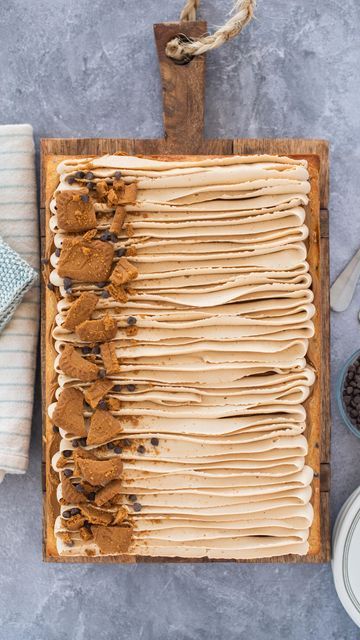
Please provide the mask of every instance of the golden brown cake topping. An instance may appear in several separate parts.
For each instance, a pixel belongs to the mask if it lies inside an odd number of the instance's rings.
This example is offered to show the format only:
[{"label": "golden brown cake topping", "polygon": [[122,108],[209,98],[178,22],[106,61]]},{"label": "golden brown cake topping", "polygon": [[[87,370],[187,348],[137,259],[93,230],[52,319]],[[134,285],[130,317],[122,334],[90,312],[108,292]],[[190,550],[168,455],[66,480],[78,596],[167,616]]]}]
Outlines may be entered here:
[{"label": "golden brown cake topping", "polygon": [[111,500],[116,495],[120,492],[121,488],[121,480],[113,480],[103,488],[99,489],[97,493],[96,492],[95,503],[96,505],[101,506]]},{"label": "golden brown cake topping", "polygon": [[125,220],[126,214],[126,210],[124,206],[117,206],[115,210],[115,213],[110,226],[110,232],[118,235],[122,229]]},{"label": "golden brown cake topping", "polygon": [[114,248],[111,243],[98,240],[87,240],[83,238],[75,237],[77,238],[64,238],[58,265],[57,270],[60,277],[73,279],[80,282],[90,282],[95,283],[107,281],[110,275],[114,252]]},{"label": "golden brown cake topping", "polygon": [[112,375],[118,373],[120,370],[118,359],[116,353],[116,349],[114,343],[108,342],[101,344],[100,349],[103,362],[107,375]]},{"label": "golden brown cake topping", "polygon": [[70,479],[63,475],[62,476],[62,496],[67,504],[79,504],[83,503],[87,501],[87,499],[84,493],[80,492],[75,488]]},{"label": "golden brown cake topping", "polygon": [[103,318],[96,320],[87,320],[76,327],[76,332],[80,339],[85,342],[105,342],[113,340],[115,338],[117,331],[117,322],[111,315],[107,314]]},{"label": "golden brown cake topping", "polygon": [[87,439],[87,443],[90,445],[99,445],[108,442],[121,434],[123,430],[121,423],[115,418],[114,418],[110,412],[102,409],[96,409],[91,418],[90,427]]},{"label": "golden brown cake topping", "polygon": [[64,374],[72,378],[75,378],[85,382],[90,382],[97,379],[99,371],[97,365],[92,363],[80,355],[78,351],[70,344],[66,344],[62,352],[59,365]]},{"label": "golden brown cake topping", "polygon": [[111,389],[113,386],[113,381],[106,379],[99,379],[90,386],[84,390],[84,397],[86,401],[92,408],[96,408],[98,404]]},{"label": "golden brown cake topping", "polygon": [[113,526],[109,527],[99,526],[94,526],[92,529],[95,542],[99,548],[100,552],[107,555],[126,553],[128,550],[131,542],[132,534],[132,530],[130,527],[120,526]]},{"label": "golden brown cake topping", "polygon": [[77,190],[66,190],[57,192],[55,196],[56,200],[58,227],[63,230],[69,232],[79,232],[95,228],[97,223],[94,206],[88,195],[88,188]]},{"label": "golden brown cake topping", "polygon": [[90,505],[83,505],[81,508],[82,513],[88,521],[92,524],[102,525],[106,525],[110,524],[113,520],[113,514],[109,512],[102,509],[95,508]]},{"label": "golden brown cake topping", "polygon": [[93,485],[99,485],[104,486],[112,480],[120,478],[123,468],[123,464],[119,458],[114,458],[106,460],[94,460],[77,458],[76,463],[76,469],[75,473],[80,475],[83,479]]},{"label": "golden brown cake topping", "polygon": [[72,387],[63,389],[54,411],[52,419],[58,426],[68,433],[81,437],[86,435],[85,423],[83,413],[83,395],[81,391]]},{"label": "golden brown cake topping", "polygon": [[116,286],[121,285],[136,278],[138,274],[138,270],[124,257],[120,258],[112,272],[110,278],[111,283]]},{"label": "golden brown cake topping", "polygon": [[75,327],[90,318],[98,303],[98,298],[94,292],[83,292],[76,301],[72,303],[67,313],[67,315],[62,327],[73,332]]}]

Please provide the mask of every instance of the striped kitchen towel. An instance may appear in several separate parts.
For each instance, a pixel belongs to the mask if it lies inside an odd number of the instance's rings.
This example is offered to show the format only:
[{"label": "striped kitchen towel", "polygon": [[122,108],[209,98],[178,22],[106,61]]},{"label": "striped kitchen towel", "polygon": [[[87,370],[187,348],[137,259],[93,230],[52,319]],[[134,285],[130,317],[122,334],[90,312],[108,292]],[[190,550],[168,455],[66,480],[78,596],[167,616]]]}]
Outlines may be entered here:
[{"label": "striped kitchen towel", "polygon": [[[25,473],[27,465],[32,416],[39,308],[39,280],[26,292],[21,303],[15,310],[7,309],[13,314],[0,335],[0,482],[5,473]],[[23,260],[34,269],[38,270],[39,256],[39,242],[36,195],[35,159],[32,127],[28,125],[2,125],[0,129],[0,237],[22,258],[23,274],[26,281],[23,289],[27,289],[33,274],[32,270],[26,270]],[[3,250],[9,260],[9,252],[4,245]],[[16,259],[12,254],[11,263]],[[21,292],[17,288],[16,296]],[[0,287],[4,287],[1,280]]]}]

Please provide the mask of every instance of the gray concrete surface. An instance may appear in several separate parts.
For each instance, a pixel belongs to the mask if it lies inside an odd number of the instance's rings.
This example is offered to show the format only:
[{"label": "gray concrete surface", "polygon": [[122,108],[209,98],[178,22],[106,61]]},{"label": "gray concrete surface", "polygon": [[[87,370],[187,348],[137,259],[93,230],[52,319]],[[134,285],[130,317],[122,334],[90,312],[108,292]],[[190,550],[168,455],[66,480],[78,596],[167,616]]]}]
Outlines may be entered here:
[{"label": "gray concrete surface", "polygon": [[[119,638],[129,640],[234,640],[240,638],[256,640],[355,640],[360,634],[337,601],[329,566],[214,565],[66,566],[46,565],[41,562],[40,418],[40,386],[38,382],[29,473],[23,477],[7,477],[0,487],[0,640],[111,640]],[[360,243],[359,186],[360,134],[360,100],[359,79],[360,57],[360,5],[358,0],[258,0],[257,18],[237,40],[208,55],[207,82],[207,135],[217,137],[324,137],[331,141],[331,273],[334,278]],[[111,1],[107,0],[2,0],[0,7],[0,123],[30,122],[34,127],[37,141],[41,136],[88,136],[157,137],[162,132],[160,87],[151,24],[177,18],[183,0]],[[347,432],[334,405],[332,448],[332,508],[334,517],[344,500],[360,481],[360,442]],[[342,362],[360,344],[357,312],[360,307],[359,288],[349,311],[332,317],[332,389]],[[221,23],[232,1],[204,0],[200,14],[212,25]]]}]

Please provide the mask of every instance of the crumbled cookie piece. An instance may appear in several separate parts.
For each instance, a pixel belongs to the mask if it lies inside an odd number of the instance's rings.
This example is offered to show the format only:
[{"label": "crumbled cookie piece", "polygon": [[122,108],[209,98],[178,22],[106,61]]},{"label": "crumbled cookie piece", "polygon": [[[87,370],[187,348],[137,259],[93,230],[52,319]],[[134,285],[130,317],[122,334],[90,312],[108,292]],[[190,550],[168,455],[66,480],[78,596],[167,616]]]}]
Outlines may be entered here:
[{"label": "crumbled cookie piece", "polygon": [[63,475],[62,474],[61,480],[62,496],[67,504],[77,504],[75,505],[81,504],[87,501],[87,499],[85,495],[77,490],[73,485],[69,478]]},{"label": "crumbled cookie piece", "polygon": [[81,508],[82,513],[90,524],[103,525],[109,525],[113,520],[113,515],[112,513],[99,508],[95,508],[90,505],[83,505]]},{"label": "crumbled cookie piece", "polygon": [[103,362],[105,369],[107,375],[112,375],[118,373],[120,370],[118,359],[116,354],[116,350],[115,346],[113,342],[108,342],[101,344],[100,349]]},{"label": "crumbled cookie piece", "polygon": [[101,553],[108,555],[126,553],[130,546],[132,535],[132,528],[124,526],[112,526],[108,527],[102,526],[95,526],[91,529],[93,530],[94,539]]},{"label": "crumbled cookie piece", "polygon": [[115,210],[115,213],[110,226],[110,232],[118,235],[120,232],[122,230],[126,215],[126,211],[125,207],[121,206],[117,206]]},{"label": "crumbled cookie piece", "polygon": [[121,480],[113,480],[108,484],[104,487],[103,487],[96,493],[95,502],[96,505],[101,506],[109,501],[116,495],[120,492],[121,488]]},{"label": "crumbled cookie piece", "polygon": [[57,213],[58,226],[61,230],[74,233],[84,231],[95,228],[97,223],[95,211],[93,203],[89,197],[87,187],[79,190],[69,190],[59,191],[55,194]]},{"label": "crumbled cookie piece", "polygon": [[68,433],[81,437],[86,435],[85,423],[83,413],[83,395],[81,391],[72,387],[68,387],[63,389],[54,411],[52,419],[58,426]]},{"label": "crumbled cookie piece", "polygon": [[91,540],[93,538],[92,531],[90,526],[84,526],[79,529],[79,533],[82,540],[87,541]]},{"label": "crumbled cookie piece", "polygon": [[132,183],[125,185],[123,189],[117,191],[118,195],[117,200],[117,204],[122,205],[131,204],[135,204],[136,202],[137,191],[137,187],[136,183]]},{"label": "crumbled cookie piece", "polygon": [[120,478],[123,468],[123,464],[119,458],[113,458],[106,460],[94,460],[77,458],[76,463],[76,473],[92,485],[99,485],[104,486],[112,480]]},{"label": "crumbled cookie piece", "polygon": [[90,318],[98,303],[98,298],[94,292],[83,292],[76,301],[72,303],[68,311],[62,327],[73,332],[75,327]]},{"label": "crumbled cookie piece", "polygon": [[80,355],[78,351],[70,344],[66,344],[61,354],[59,365],[64,374],[70,377],[86,382],[90,382],[97,379],[99,371],[98,366]]},{"label": "crumbled cookie piece", "polygon": [[84,396],[85,400],[92,408],[96,408],[98,404],[111,389],[113,386],[113,382],[108,379],[99,379],[90,386],[84,390]]},{"label": "crumbled cookie piece", "polygon": [[137,268],[130,263],[125,257],[120,258],[112,272],[110,278],[111,283],[116,286],[121,285],[136,278],[138,274]]},{"label": "crumbled cookie piece", "polygon": [[124,288],[120,285],[121,286],[116,286],[112,284],[110,284],[107,288],[107,290],[114,300],[115,300],[124,304],[127,302],[128,298],[127,294]]},{"label": "crumbled cookie piece", "polygon": [[63,278],[69,278],[81,282],[89,282],[93,283],[106,282],[110,276],[112,263],[114,254],[114,248],[112,243],[106,242],[99,240],[87,240],[82,237],[77,237],[73,238],[64,238],[61,253],[57,267],[58,275]]},{"label": "crumbled cookie piece", "polygon": [[99,180],[96,184],[96,193],[101,202],[105,201],[109,190],[109,186],[106,180]]},{"label": "crumbled cookie piece", "polygon": [[69,532],[57,532],[57,537],[61,539],[64,543],[66,546],[70,547],[74,546],[74,542]]},{"label": "crumbled cookie piece", "polygon": [[120,400],[116,398],[112,397],[111,396],[108,400],[108,406],[111,411],[119,411],[121,407],[122,404]]},{"label": "crumbled cookie piece", "polygon": [[109,314],[106,314],[103,318],[95,320],[87,320],[76,327],[76,332],[80,339],[85,342],[105,342],[113,340],[115,338],[117,331],[117,324],[116,319]]},{"label": "crumbled cookie piece", "polygon": [[122,523],[128,518],[129,514],[128,509],[124,506],[119,508],[117,512],[113,521],[113,525],[118,525]]},{"label": "crumbled cookie piece", "polygon": [[112,415],[109,411],[97,408],[91,418],[90,426],[87,438],[87,443],[90,445],[100,445],[110,441],[121,434],[123,430],[121,423],[115,418]]},{"label": "crumbled cookie piece", "polygon": [[83,515],[79,514],[72,516],[69,518],[62,518],[61,520],[62,526],[70,531],[78,531],[84,524],[86,520],[86,519]]}]

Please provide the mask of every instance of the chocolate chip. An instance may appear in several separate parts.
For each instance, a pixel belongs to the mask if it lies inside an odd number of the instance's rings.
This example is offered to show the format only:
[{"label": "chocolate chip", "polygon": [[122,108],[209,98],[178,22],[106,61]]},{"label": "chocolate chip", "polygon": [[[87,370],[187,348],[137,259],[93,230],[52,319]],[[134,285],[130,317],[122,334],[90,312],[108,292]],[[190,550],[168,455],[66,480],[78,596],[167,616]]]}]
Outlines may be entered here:
[{"label": "chocolate chip", "polygon": [[44,257],[44,258],[41,259],[41,263],[42,265],[46,265],[49,264],[49,259]]},{"label": "chocolate chip", "polygon": [[72,280],[70,278],[66,277],[63,280],[63,282],[65,290],[71,289],[72,285]]},{"label": "chocolate chip", "polygon": [[84,491],[84,487],[79,483],[78,483],[74,485],[76,489],[79,493],[83,493]]},{"label": "chocolate chip", "polygon": [[[107,448],[107,449],[111,450],[114,449],[115,446],[113,442],[110,442],[106,444]],[[99,404],[100,406],[100,403]]]},{"label": "chocolate chip", "polygon": [[151,441],[150,441],[153,446],[158,446],[159,444],[159,439],[155,437],[151,438]]},{"label": "chocolate chip", "polygon": [[61,251],[61,249],[60,248],[56,248],[55,253],[55,255],[56,257],[60,257]]},{"label": "chocolate chip", "polygon": [[122,386],[118,384],[117,384],[113,386],[112,391],[116,393],[117,393],[121,392],[122,388]]},{"label": "chocolate chip", "polygon": [[100,353],[100,347],[99,345],[95,345],[92,349],[93,350],[91,350],[94,355],[99,355]]},{"label": "chocolate chip", "polygon": [[86,528],[91,530],[91,523],[87,520],[86,520],[83,525]]},{"label": "chocolate chip", "polygon": [[72,517],[73,517],[80,514],[81,512],[79,508],[72,508],[70,511]]},{"label": "chocolate chip", "polygon": [[86,185],[86,187],[90,190],[94,188],[95,187],[94,183],[90,182],[87,182]]},{"label": "chocolate chip", "polygon": [[95,499],[95,494],[96,496],[95,492],[91,492],[87,494],[87,497],[89,501],[94,501]]},{"label": "chocolate chip", "polygon": [[72,444],[73,448],[78,448],[79,444],[78,440],[77,439],[73,439],[75,440],[72,440]]},{"label": "chocolate chip", "polygon": [[107,242],[111,240],[111,233],[107,231],[106,231],[102,233],[99,239],[102,241]]},{"label": "chocolate chip", "polygon": [[137,448],[138,453],[143,454],[144,454],[146,450],[144,446],[143,445],[139,445]]},{"label": "chocolate chip", "polygon": [[132,316],[129,316],[127,319],[127,323],[129,326],[136,325],[137,321],[136,317]]},{"label": "chocolate chip", "polygon": [[68,184],[72,185],[73,184],[75,183],[75,179],[74,176],[69,176],[67,179]]},{"label": "chocolate chip", "polygon": [[137,496],[134,494],[130,494],[128,497],[131,502],[136,502],[137,500]]},{"label": "chocolate chip", "polygon": [[114,453],[119,454],[123,453],[122,452],[122,448],[118,446],[117,445],[114,449]]},{"label": "chocolate chip", "polygon": [[66,510],[62,513],[62,517],[66,519],[70,518],[71,516],[71,512],[70,510]]},{"label": "chocolate chip", "polygon": [[106,290],[105,290],[101,292],[101,298],[106,299],[110,297],[110,293]]},{"label": "chocolate chip", "polygon": [[68,458],[72,456],[72,450],[64,450],[63,449],[62,454],[65,458]]},{"label": "chocolate chip", "polygon": [[59,433],[59,427],[55,425],[54,424],[52,428],[54,433]]},{"label": "chocolate chip", "polygon": [[98,282],[100,283],[96,283],[96,286],[99,288],[103,288],[109,283],[105,282]]},{"label": "chocolate chip", "polygon": [[116,251],[116,256],[120,258],[121,257],[125,254],[125,248],[118,248]]},{"label": "chocolate chip", "polygon": [[104,370],[103,368],[99,370],[99,374],[98,374],[100,379],[104,379],[106,377],[106,373],[105,368]]},{"label": "chocolate chip", "polygon": [[136,502],[133,504],[133,508],[135,512],[140,512],[142,509],[142,505],[140,503]]},{"label": "chocolate chip", "polygon": [[82,201],[85,203],[88,203],[89,201],[89,196],[86,194],[84,194],[80,196]]},{"label": "chocolate chip", "polygon": [[85,401],[84,406],[85,411],[90,411],[90,413],[92,409],[90,405],[86,402]]},{"label": "chocolate chip", "polygon": [[118,238],[117,239],[117,235],[115,233],[111,233],[110,236],[110,240],[114,243],[116,243]]},{"label": "chocolate chip", "polygon": [[106,401],[104,400],[100,400],[98,404],[98,407],[103,410],[107,410],[108,406]]},{"label": "chocolate chip", "polygon": [[114,175],[114,178],[117,180],[121,179],[122,175],[123,174],[119,171],[116,171]]},{"label": "chocolate chip", "polygon": [[55,290],[55,286],[50,282],[48,284],[47,282],[47,287],[50,291],[54,291]]},{"label": "chocolate chip", "polygon": [[65,469],[64,471],[64,475],[67,477],[71,477],[72,475],[72,470],[70,469]]},{"label": "chocolate chip", "polygon": [[87,172],[84,177],[85,177],[85,179],[89,180],[93,180],[95,176],[94,175],[92,172]]},{"label": "chocolate chip", "polygon": [[82,353],[85,355],[89,355],[91,352],[91,348],[87,346],[83,346],[85,347],[82,347]]},{"label": "chocolate chip", "polygon": [[85,177],[85,173],[82,171],[77,171],[75,174],[75,178],[78,179],[83,179]]},{"label": "chocolate chip", "polygon": [[136,386],[133,384],[128,384],[127,386],[127,390],[130,392],[134,392],[136,390]]},{"label": "chocolate chip", "polygon": [[132,443],[130,439],[129,438],[125,438],[122,442],[123,442],[123,445],[127,447],[131,446]]},{"label": "chocolate chip", "polygon": [[86,438],[85,437],[83,438],[78,439],[78,441],[79,445],[83,447],[84,446],[86,446],[87,442]]}]

